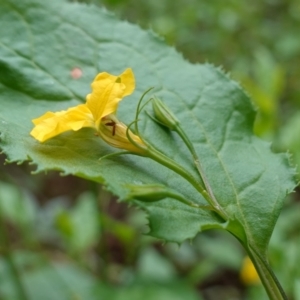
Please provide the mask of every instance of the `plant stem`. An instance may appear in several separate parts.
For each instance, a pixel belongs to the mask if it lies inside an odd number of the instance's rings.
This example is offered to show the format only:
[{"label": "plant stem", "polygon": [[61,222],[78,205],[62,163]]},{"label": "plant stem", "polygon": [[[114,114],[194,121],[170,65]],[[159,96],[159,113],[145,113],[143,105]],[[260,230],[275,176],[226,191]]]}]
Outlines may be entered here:
[{"label": "plant stem", "polygon": [[[271,300],[288,300],[288,299],[284,291],[274,273],[268,263],[255,249],[249,248],[248,253],[258,273],[268,295]],[[193,157],[196,167],[206,189],[213,203],[213,206],[226,215],[226,214],[219,205],[213,193],[209,183],[204,173],[198,157],[193,145],[190,141],[181,127],[179,123],[175,130],[185,143]]]},{"label": "plant stem", "polygon": [[246,248],[247,252],[253,263],[264,287],[270,299],[271,300],[288,300],[288,299],[282,287],[267,261],[256,251],[252,248]]},{"label": "plant stem", "polygon": [[[150,158],[172,170],[184,178],[193,185],[196,190],[200,193],[209,204],[212,208],[224,221],[228,221],[228,215],[219,204],[216,199],[201,167],[199,159],[192,144],[189,140],[185,133],[180,126],[179,122],[168,108],[158,99],[155,100],[160,102],[158,109],[165,116],[161,117],[167,122],[165,124],[160,118],[160,122],[154,119],[154,121],[160,123],[168,128],[177,132],[186,144],[192,154],[196,167],[200,176],[200,182],[191,174],[173,160],[169,158],[156,149],[141,138],[143,142],[146,146],[145,148],[139,145],[130,137],[129,130],[132,124],[135,124],[135,131],[138,136],[140,136],[138,125],[138,117],[144,107],[152,99],[149,99],[142,107],[142,101],[144,97],[151,89],[150,88],[143,94],[138,103],[136,111],[136,117],[134,121],[128,126],[126,133],[128,140],[133,144],[144,151],[146,156],[150,157]],[[157,113],[161,116],[159,112]]]},{"label": "plant stem", "polygon": [[3,256],[6,261],[6,262],[9,267],[14,284],[18,295],[18,299],[23,300],[28,300],[28,298],[24,287],[17,267],[15,263],[12,255],[11,252],[9,240],[7,235],[5,226],[4,219],[2,216],[2,212],[0,210],[0,254],[2,253]]},{"label": "plant stem", "polygon": [[179,123],[175,129],[174,129],[184,142],[188,148],[194,160],[195,165],[202,181],[206,190],[209,195],[214,207],[215,207],[217,211],[220,211],[222,215],[226,216],[226,219],[228,219],[226,212],[223,209],[219,204],[216,198],[215,197],[210,185],[203,170],[198,156],[193,145],[181,127]]},{"label": "plant stem", "polygon": [[211,206],[216,213],[223,219],[225,220],[229,219],[228,218],[224,211],[219,209],[219,205],[216,206],[215,202],[213,200],[207,192],[197,180],[188,172],[178,164],[174,161],[161,153],[154,148],[152,146],[148,145],[147,152],[147,156],[159,163],[174,171],[175,172],[180,175],[193,185],[196,190],[204,197]]}]

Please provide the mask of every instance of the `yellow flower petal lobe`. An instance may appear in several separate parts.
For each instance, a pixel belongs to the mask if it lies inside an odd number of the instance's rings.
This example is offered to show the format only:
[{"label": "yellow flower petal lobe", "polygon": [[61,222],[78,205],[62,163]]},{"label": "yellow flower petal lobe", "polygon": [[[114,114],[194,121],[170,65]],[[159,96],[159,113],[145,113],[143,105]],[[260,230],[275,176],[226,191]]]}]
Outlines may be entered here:
[{"label": "yellow flower petal lobe", "polygon": [[116,111],[118,104],[122,99],[124,97],[132,93],[135,87],[135,82],[133,73],[131,69],[127,69],[119,76],[115,76],[105,72],[98,74],[94,80],[92,84],[92,93],[87,96],[87,105],[93,115],[95,120],[96,126],[99,126],[102,118]]},{"label": "yellow flower petal lobe", "polygon": [[40,117],[31,121],[36,125],[30,133],[34,138],[41,142],[45,141],[66,131],[72,130],[76,131],[84,127],[94,127],[93,117],[90,111],[85,104],[70,108],[66,111],[52,112],[48,112]]},{"label": "yellow flower petal lobe", "polygon": [[133,72],[131,68],[129,68],[125,70],[119,77],[121,79],[121,83],[125,84],[125,88],[123,96],[124,97],[128,95],[132,94],[135,88],[135,78]]},{"label": "yellow flower petal lobe", "polygon": [[66,121],[70,129],[76,131],[82,128],[87,127],[93,127],[97,129],[95,126],[95,124],[92,113],[89,109],[86,104],[82,104],[68,110],[66,116]]}]

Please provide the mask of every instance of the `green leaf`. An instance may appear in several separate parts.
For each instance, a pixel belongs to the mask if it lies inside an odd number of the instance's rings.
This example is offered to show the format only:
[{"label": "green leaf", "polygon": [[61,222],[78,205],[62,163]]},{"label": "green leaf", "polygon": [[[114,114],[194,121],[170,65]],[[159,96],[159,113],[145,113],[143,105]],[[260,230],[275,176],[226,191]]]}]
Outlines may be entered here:
[{"label": "green leaf", "polygon": [[33,300],[36,299],[73,299],[97,299],[96,292],[96,280],[89,274],[75,266],[65,264],[57,265],[53,264],[45,267],[42,267],[32,272],[27,272],[23,278],[29,298]]},{"label": "green leaf", "polygon": [[[253,135],[252,130],[255,113],[250,100],[240,87],[220,70],[208,64],[193,65],[186,61],[173,49],[167,46],[151,32],[144,31],[136,26],[118,20],[102,9],[58,0],[43,2],[36,0],[2,0],[0,6],[0,17],[3,24],[0,29],[0,119],[1,139],[0,146],[7,155],[10,162],[22,162],[28,160],[37,165],[37,171],[53,169],[103,183],[121,199],[126,197],[126,184],[164,184],[175,190],[188,200],[204,205],[205,201],[193,187],[177,174],[149,159],[130,155],[99,160],[101,156],[115,151],[105,144],[89,129],[66,133],[41,144],[28,135],[32,127],[31,120],[47,111],[57,111],[81,103],[90,90],[89,86],[96,73],[103,70],[117,75],[128,67],[132,68],[136,77],[136,92],[122,102],[118,110],[118,118],[127,124],[134,120],[134,113],[139,97],[148,87],[154,87],[154,93],[169,106],[194,144],[215,196],[230,218],[230,222],[225,224],[214,213],[190,207],[169,198],[152,204],[135,203],[148,211],[151,235],[170,241],[181,242],[185,239],[193,238],[199,231],[210,228],[226,228],[264,253],[286,194],[295,187],[294,170],[290,168],[286,154],[272,154],[269,145]],[[197,177],[191,156],[182,141],[144,115],[140,123],[143,136],[169,157],[175,160]],[[82,75],[78,80],[71,76],[74,68],[80,68]]]},{"label": "green leaf", "polygon": [[0,181],[0,213],[5,220],[7,220],[16,225],[22,230],[27,231],[25,230],[31,231],[34,227],[35,217],[36,219],[37,208],[33,198],[28,195],[20,190],[14,185],[3,182]]},{"label": "green leaf", "polygon": [[77,200],[76,206],[70,211],[63,211],[57,215],[56,220],[56,224],[58,228],[63,234],[65,240],[71,251],[77,253],[75,254],[83,252],[89,248],[96,244],[100,236],[100,226],[98,218],[99,218],[97,210],[96,200],[92,194],[87,192],[79,196]]},{"label": "green leaf", "polygon": [[142,251],[140,256],[137,262],[137,271],[139,279],[148,280],[159,283],[170,282],[176,278],[176,271],[174,267],[169,260],[165,257],[161,255],[156,251],[151,248],[147,248]]}]

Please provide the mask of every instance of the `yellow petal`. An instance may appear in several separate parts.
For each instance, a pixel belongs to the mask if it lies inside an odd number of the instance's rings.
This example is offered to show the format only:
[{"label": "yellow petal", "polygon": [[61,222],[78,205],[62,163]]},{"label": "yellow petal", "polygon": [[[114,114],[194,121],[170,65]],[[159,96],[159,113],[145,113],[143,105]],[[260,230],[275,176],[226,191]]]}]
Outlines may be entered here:
[{"label": "yellow petal", "polygon": [[123,97],[128,95],[132,93],[135,87],[135,81],[133,73],[131,69],[126,69],[121,75],[117,76],[112,75],[108,73],[104,72],[97,75],[92,84],[92,93],[87,96],[87,102],[86,104],[92,113],[94,117],[96,125],[97,126],[99,125],[102,118],[116,111],[118,104],[122,99]]},{"label": "yellow petal", "polygon": [[67,112],[66,117],[66,121],[71,130],[76,131],[84,127],[91,127],[96,128],[93,116],[86,104],[82,104],[72,108],[68,109]]},{"label": "yellow petal", "polygon": [[125,84],[125,88],[123,96],[124,97],[131,94],[134,91],[135,87],[135,80],[133,72],[131,68],[129,68],[125,70],[119,77],[121,79],[121,83]]},{"label": "yellow petal", "polygon": [[63,132],[71,130],[76,131],[84,127],[95,127],[93,117],[90,111],[86,105],[82,104],[75,107],[70,108],[66,111],[52,112],[48,112],[36,119],[32,120],[35,125],[34,129],[30,133],[34,138],[41,142],[43,142]]}]

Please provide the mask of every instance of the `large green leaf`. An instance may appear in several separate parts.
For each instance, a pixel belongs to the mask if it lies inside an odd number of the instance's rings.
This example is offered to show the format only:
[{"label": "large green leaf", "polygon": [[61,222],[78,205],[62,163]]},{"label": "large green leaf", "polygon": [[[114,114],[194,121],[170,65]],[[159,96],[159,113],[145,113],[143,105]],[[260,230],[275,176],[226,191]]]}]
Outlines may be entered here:
[{"label": "large green leaf", "polygon": [[[127,124],[134,119],[134,110],[143,91],[153,86],[155,94],[164,100],[176,115],[195,146],[207,177],[218,201],[232,220],[237,220],[230,230],[239,236],[236,223],[245,229],[247,241],[264,253],[286,194],[294,187],[294,170],[290,169],[286,155],[272,153],[269,145],[253,135],[252,130],[255,113],[250,100],[240,87],[220,70],[210,65],[192,65],[152,33],[116,19],[110,14],[99,8],[56,0],[44,2],[36,0],[2,0],[0,6],[0,18],[2,22],[0,29],[0,104],[1,146],[11,162],[33,161],[39,171],[54,169],[103,183],[114,193],[122,199],[127,195],[125,184],[164,183],[188,199],[205,205],[204,200],[189,183],[173,172],[149,159],[129,155],[99,160],[101,156],[116,151],[104,144],[89,128],[76,132],[68,132],[41,144],[28,135],[32,127],[31,119],[39,116],[48,110],[55,111],[67,108],[83,101],[90,89],[89,85],[98,71],[106,71],[117,75],[129,66],[135,73],[137,87],[135,93],[122,102],[118,111],[118,118]],[[219,218],[212,213],[187,206],[169,198],[156,203],[146,204],[136,202],[149,212],[151,234],[166,240],[180,242],[188,238],[192,238],[203,229],[225,226]],[[144,137],[171,158],[175,160],[196,176],[191,157],[185,146],[178,138],[156,124],[144,114],[141,123],[141,131]],[[82,75],[78,80],[71,76],[73,68],[80,68]]]}]

